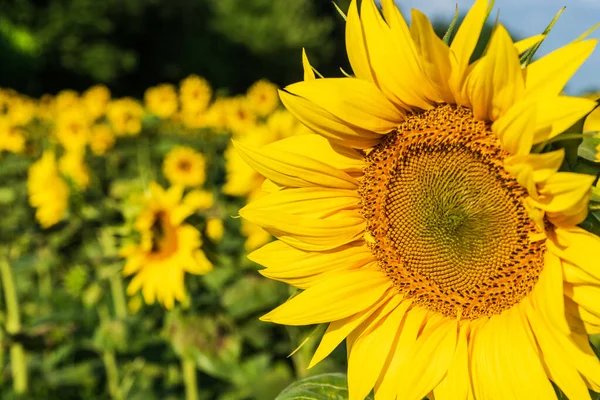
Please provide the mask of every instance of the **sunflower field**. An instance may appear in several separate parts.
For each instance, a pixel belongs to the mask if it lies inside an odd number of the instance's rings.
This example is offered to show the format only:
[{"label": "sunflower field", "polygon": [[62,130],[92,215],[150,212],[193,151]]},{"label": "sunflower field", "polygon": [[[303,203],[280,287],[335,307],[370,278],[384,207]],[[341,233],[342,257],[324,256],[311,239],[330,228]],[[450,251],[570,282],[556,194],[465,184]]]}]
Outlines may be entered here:
[{"label": "sunflower field", "polygon": [[[480,44],[494,2],[477,0],[460,21],[457,13],[441,35],[423,13],[413,9],[409,26],[393,0],[352,0],[344,9],[334,4],[344,30],[349,66],[326,78],[311,63],[305,49],[296,58],[304,73],[283,89],[265,77],[234,95],[196,73],[174,83],[156,82],[138,97],[115,95],[108,84],[32,97],[8,87],[0,89],[0,399],[197,400],[389,400],[600,399],[600,92],[568,96],[562,89],[595,48],[594,27],[571,43],[541,58],[536,54],[562,12],[540,34],[515,41],[498,20]],[[101,67],[86,66],[100,77],[107,74]]]},{"label": "sunflower field", "polygon": [[313,330],[291,327],[283,330],[257,319],[292,294],[286,285],[259,277],[258,266],[246,258],[247,253],[272,240],[268,232],[235,216],[248,199],[259,195],[263,179],[240,159],[232,147],[231,137],[259,146],[282,138],[302,134],[308,130],[280,105],[276,86],[265,80],[254,83],[245,95],[230,97],[215,95],[206,79],[191,75],[176,86],[165,83],[148,89],[142,102],[132,98],[112,98],[109,88],[100,84],[80,93],[68,90],[36,100],[4,88],[0,93],[2,106],[0,192],[2,297],[1,398],[72,398],[153,399],[181,398],[194,399],[271,399],[296,378],[338,370],[334,360],[307,371],[315,344],[312,338],[291,359],[287,357]]}]

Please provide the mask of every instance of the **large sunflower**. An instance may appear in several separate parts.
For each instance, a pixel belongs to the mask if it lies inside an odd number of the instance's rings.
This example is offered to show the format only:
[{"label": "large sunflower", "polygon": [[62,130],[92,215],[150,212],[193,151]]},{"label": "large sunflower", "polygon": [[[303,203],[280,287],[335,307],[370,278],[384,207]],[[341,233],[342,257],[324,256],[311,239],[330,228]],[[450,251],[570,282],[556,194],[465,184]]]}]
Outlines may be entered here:
[{"label": "large sunflower", "polygon": [[413,10],[410,29],[392,0],[383,0],[383,18],[372,0],[362,0],[360,14],[354,0],[347,14],[346,41],[349,59],[356,77],[316,79],[305,57],[305,81],[288,86],[279,95],[290,112],[319,135],[294,136],[259,149],[237,143],[242,157],[269,180],[268,193],[240,211],[242,216],[266,229],[279,239],[252,253],[250,258],[266,267],[261,274],[306,290],[262,318],[267,321],[291,325],[330,323],[310,365],[324,359],[342,340],[347,339],[350,399],[362,399],[374,388],[376,399],[420,399],[432,391],[436,399],[511,399],[556,398],[551,380],[571,399],[589,399],[588,388],[600,391],[600,366],[586,335],[600,332],[600,270],[595,262],[600,254],[600,239],[576,226],[585,218],[593,176],[558,171],[565,157],[562,150],[539,154],[531,152],[532,146],[555,137],[595,108],[594,101],[560,95],[568,79],[592,52],[595,40],[578,40],[522,68],[518,55],[542,39],[541,35],[514,44],[503,25],[496,25],[485,54],[473,64],[469,62],[489,10],[488,0],[477,0],[449,45],[437,38],[427,17]]}]

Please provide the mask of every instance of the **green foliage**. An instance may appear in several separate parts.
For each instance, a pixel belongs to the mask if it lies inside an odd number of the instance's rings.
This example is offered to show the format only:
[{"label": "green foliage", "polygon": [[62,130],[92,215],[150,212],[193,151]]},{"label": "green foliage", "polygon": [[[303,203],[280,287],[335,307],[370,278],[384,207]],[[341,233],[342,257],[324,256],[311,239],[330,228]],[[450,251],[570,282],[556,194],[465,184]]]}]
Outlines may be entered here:
[{"label": "green foliage", "polygon": [[[301,400],[305,399],[322,400],[344,400],[348,398],[348,394],[347,375],[339,373],[329,373],[310,377],[296,382],[289,386],[276,397],[276,400]],[[372,400],[374,396],[370,395],[366,399]]]}]

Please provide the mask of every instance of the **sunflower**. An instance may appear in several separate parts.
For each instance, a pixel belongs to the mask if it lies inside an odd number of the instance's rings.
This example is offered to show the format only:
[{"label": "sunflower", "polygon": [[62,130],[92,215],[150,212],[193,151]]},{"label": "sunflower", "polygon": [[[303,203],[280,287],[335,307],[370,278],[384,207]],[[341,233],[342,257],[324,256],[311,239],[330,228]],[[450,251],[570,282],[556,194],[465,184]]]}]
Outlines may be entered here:
[{"label": "sunflower", "polygon": [[114,146],[115,142],[115,135],[110,126],[104,123],[96,123],[91,128],[91,135],[89,141],[90,148],[95,155],[103,155]]},{"label": "sunflower", "polygon": [[205,79],[195,75],[191,75],[181,81],[179,95],[180,93],[180,100],[184,113],[193,115],[198,114],[206,110],[210,102],[212,94],[212,90],[210,84]]},{"label": "sunflower", "polygon": [[279,100],[277,92],[277,86],[266,80],[259,80],[250,87],[247,92],[247,98],[251,107],[255,113],[261,116],[267,116],[275,110],[279,104]]},{"label": "sunflower", "polygon": [[163,164],[163,173],[167,180],[172,184],[193,187],[202,185],[205,180],[205,160],[202,154],[187,146],[177,146],[166,154]]},{"label": "sunflower", "polygon": [[57,163],[54,153],[50,151],[46,151],[39,160],[32,164],[29,169],[27,182],[30,205],[36,208],[36,218],[43,228],[47,228],[59,222],[64,216],[68,207],[69,189],[67,184],[58,172]]},{"label": "sunflower", "polygon": [[26,140],[23,130],[19,127],[15,126],[9,121],[7,117],[0,117],[0,151],[4,150],[15,153],[21,153],[25,150]]},{"label": "sunflower", "polygon": [[62,110],[58,115],[56,122],[55,133],[56,137],[62,146],[69,151],[83,151],[89,140],[90,136],[90,119],[84,107],[80,105],[75,105]]},{"label": "sunflower", "polygon": [[144,95],[144,101],[146,106],[151,113],[161,118],[166,119],[171,117],[176,113],[178,106],[178,97],[174,86],[170,84],[160,84],[159,86],[153,87],[147,89]]},{"label": "sunflower", "polygon": [[135,274],[127,289],[128,295],[133,295],[141,289],[146,304],[152,304],[157,300],[168,309],[173,308],[175,299],[181,302],[185,299],[184,277],[186,272],[193,274],[204,274],[212,269],[212,264],[208,261],[200,247],[202,243],[200,233],[196,228],[183,221],[196,210],[182,201],[182,188],[178,185],[165,190],[156,183],[151,183],[143,208],[135,221],[135,228],[141,235],[140,243],[123,247],[119,253],[127,259],[123,272],[126,276]]},{"label": "sunflower", "polygon": [[114,131],[117,136],[138,136],[142,129],[142,118],[144,114],[144,111],[141,105],[133,98],[126,97],[113,101],[108,105],[106,115]]},{"label": "sunflower", "polygon": [[72,180],[78,188],[78,189],[83,190],[87,189],[90,183],[90,174],[89,169],[85,161],[85,153],[81,151],[73,150],[71,151],[67,151],[59,160],[58,164],[60,172],[66,177]]},{"label": "sunflower", "polygon": [[111,99],[111,93],[109,89],[104,85],[99,84],[91,87],[85,91],[82,95],[82,101],[85,106],[89,116],[94,120],[103,116],[106,112],[106,110]]},{"label": "sunflower", "polygon": [[559,171],[565,152],[531,153],[532,144],[545,143],[594,109],[594,101],[560,95],[569,78],[593,51],[595,40],[578,40],[524,67],[518,55],[543,39],[541,35],[514,44],[503,25],[496,25],[484,56],[473,63],[469,62],[489,11],[488,0],[476,0],[449,46],[437,37],[427,17],[413,9],[410,29],[392,0],[382,0],[383,17],[373,0],[362,0],[360,14],[355,0],[351,2],[346,21],[346,48],[355,77],[316,79],[305,57],[305,81],[288,86],[279,94],[287,109],[318,135],[299,135],[259,148],[236,143],[243,158],[270,181],[268,193],[239,211],[243,217],[265,228],[279,239],[252,253],[249,258],[266,267],[261,274],[305,290],[261,319],[286,325],[330,324],[310,364],[318,363],[346,338],[350,399],[363,399],[373,388],[377,399],[420,399],[432,392],[436,399],[500,399],[557,398],[551,380],[571,399],[589,399],[588,388],[600,391],[600,365],[588,341],[588,334],[600,333],[600,274],[597,267],[600,239],[576,226],[585,219],[593,176]]}]

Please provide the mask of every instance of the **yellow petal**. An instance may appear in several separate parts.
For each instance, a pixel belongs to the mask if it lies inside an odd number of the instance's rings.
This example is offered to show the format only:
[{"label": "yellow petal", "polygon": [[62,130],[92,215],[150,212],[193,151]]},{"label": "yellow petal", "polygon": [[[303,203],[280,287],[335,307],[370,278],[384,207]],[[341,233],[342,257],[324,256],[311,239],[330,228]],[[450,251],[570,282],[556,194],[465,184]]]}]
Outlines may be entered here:
[{"label": "yellow petal", "polygon": [[[535,398],[550,399],[555,398],[555,392],[547,378],[537,352],[537,346],[521,306],[517,305],[502,314],[492,316],[474,338],[473,359],[473,375],[474,393],[476,398],[503,399],[522,399]],[[511,385],[503,385],[502,382],[511,382]],[[505,341],[509,336],[510,342]]]},{"label": "yellow petal", "polygon": [[[348,352],[348,368],[349,400],[362,400],[369,394],[378,378],[389,354],[400,325],[410,304],[410,301],[401,301],[401,296],[396,296],[396,302],[388,304],[365,322],[366,329],[358,335]],[[372,318],[376,315],[377,319]]]},{"label": "yellow petal", "polygon": [[434,390],[434,396],[436,400],[444,400],[467,399],[471,391],[470,382],[470,375],[468,361],[469,356],[467,344],[468,324],[461,326],[458,335],[455,353],[448,369],[448,372],[437,387]]},{"label": "yellow petal", "polygon": [[341,274],[334,280],[322,283],[309,288],[261,318],[261,320],[288,325],[302,325],[315,324],[335,321],[363,311],[378,301],[392,285],[386,275],[377,270],[356,270]]},{"label": "yellow petal", "polygon": [[364,233],[365,221],[356,211],[341,212],[331,217],[322,219],[305,217],[291,214],[280,213],[276,214],[244,208],[239,211],[242,217],[258,225],[279,239],[292,246],[300,249],[318,251],[329,250],[346,244],[361,238]]},{"label": "yellow petal", "polygon": [[345,37],[347,52],[350,64],[356,77],[371,82],[375,82],[374,75],[371,67],[369,58],[367,53],[363,29],[359,16],[357,4],[357,0],[352,0],[349,7],[347,16],[346,25]]},{"label": "yellow petal", "polygon": [[574,285],[569,283],[565,283],[564,290],[564,294],[573,301],[594,315],[600,318],[600,302],[598,301],[600,298],[600,287],[589,285]]},{"label": "yellow petal", "polygon": [[383,19],[373,0],[364,0],[361,4],[361,16],[365,37],[365,41],[376,83],[389,100],[398,107],[409,109],[416,107],[423,109],[431,109],[432,103],[425,94],[429,85],[420,68],[413,42],[408,29],[403,33],[401,30],[393,32]]},{"label": "yellow petal", "polygon": [[544,34],[539,34],[526,38],[514,43],[515,49],[517,50],[518,54],[521,54],[540,42],[545,39],[546,35]]},{"label": "yellow petal", "polygon": [[533,142],[533,136],[536,125],[536,115],[537,111],[535,105],[528,105],[514,106],[509,108],[507,112],[493,123],[492,129],[497,135],[504,148],[510,153],[514,155],[526,155],[530,153]]},{"label": "yellow petal", "polygon": [[420,64],[423,72],[436,90],[439,96],[439,100],[448,103],[454,103],[454,99],[448,85],[451,69],[448,46],[437,36],[429,20],[424,14],[413,8],[411,22],[411,33],[420,57]]},{"label": "yellow petal", "polygon": [[570,327],[572,331],[582,334],[598,334],[600,331],[600,318],[587,310],[568,298],[565,298],[565,308]]},{"label": "yellow petal", "polygon": [[520,184],[528,189],[529,194],[534,198],[538,198],[537,184],[545,182],[558,171],[564,159],[564,149],[560,149],[552,152],[538,154],[532,153],[525,155],[506,157],[504,168],[515,177]]},{"label": "yellow petal", "polygon": [[600,270],[598,267],[598,261],[600,258],[600,238],[578,227],[572,227],[568,228],[555,228],[556,238],[547,242],[548,250],[552,252],[564,260],[568,261],[570,265],[563,267],[565,271],[569,268],[576,268],[589,275],[596,281],[600,281]]},{"label": "yellow petal", "polygon": [[305,156],[283,151],[263,149],[256,148],[244,145],[239,142],[232,142],[242,158],[259,173],[276,183],[284,186],[297,187],[322,186],[343,189],[355,189],[357,186],[357,181],[353,178],[344,172],[328,165]]},{"label": "yellow petal", "polygon": [[[398,375],[403,379],[397,382],[398,398],[420,400],[433,390],[447,373],[456,350],[458,326],[456,320],[447,319],[438,326],[432,327],[429,331],[422,334],[407,354]],[[414,362],[419,359],[423,361]]]},{"label": "yellow petal", "polygon": [[343,210],[358,210],[360,198],[356,190],[335,189],[315,187],[306,187],[304,188],[290,188],[278,191],[261,197],[242,208],[247,211],[252,210],[273,213],[286,213],[315,218],[325,218]]},{"label": "yellow petal", "polygon": [[537,200],[530,200],[535,206],[547,212],[558,213],[569,210],[573,207],[577,206],[581,199],[589,198],[591,187],[595,178],[594,176],[568,172],[559,172],[554,174],[541,185],[539,190],[540,198]]},{"label": "yellow petal", "polygon": [[340,146],[334,145],[322,136],[315,134],[305,134],[290,137],[266,145],[265,148],[270,149],[276,149],[288,152],[300,154],[309,154],[312,159],[328,164],[345,172],[351,173],[355,176],[362,173],[365,164],[363,155],[356,150]]},{"label": "yellow petal", "polygon": [[550,379],[571,399],[589,399],[589,393],[586,386],[577,369],[572,365],[572,361],[568,353],[555,339],[556,334],[551,327],[547,325],[547,322],[542,320],[536,310],[526,301],[526,308],[527,317],[538,344]]},{"label": "yellow petal", "polygon": [[526,97],[540,97],[553,96],[557,95],[561,92],[568,81],[590,55],[595,47],[597,40],[587,40],[580,42],[575,42],[556,50],[540,59],[532,63],[527,67],[526,74]]},{"label": "yellow petal", "polygon": [[590,274],[579,267],[566,260],[561,259],[563,268],[563,279],[567,282],[574,284],[595,285],[600,285],[600,279]]},{"label": "yellow petal", "polygon": [[[414,307],[406,312],[405,317],[399,327],[397,336],[394,341],[390,355],[385,362],[380,375],[374,387],[375,397],[378,399],[394,399],[397,395],[397,383],[403,378],[398,374],[399,369],[405,358],[410,348],[415,344],[419,332],[423,326],[428,313],[427,310],[421,307]],[[420,362],[429,362],[429,360],[423,360]]]},{"label": "yellow petal", "polygon": [[506,30],[502,25],[498,25],[492,36],[485,56],[477,62],[469,74],[465,82],[466,90],[475,118],[494,121],[500,117],[521,98],[524,90],[524,82],[519,59],[511,38]]},{"label": "yellow petal", "polygon": [[337,248],[331,251],[316,252],[297,249],[281,241],[275,241],[264,246],[248,255],[249,259],[265,267],[258,272],[271,279],[279,280],[300,288],[307,288],[321,281],[321,276],[331,271],[348,270],[362,267],[376,260],[366,245],[361,241],[351,243]]},{"label": "yellow petal", "polygon": [[304,73],[304,79],[305,81],[314,80],[316,79],[315,74],[309,62],[305,49],[303,47],[302,52],[302,62]]},{"label": "yellow petal", "polygon": [[404,119],[405,113],[398,110],[372,83],[356,78],[326,78],[322,79],[299,82],[288,86],[284,89],[291,93],[304,98],[315,104],[351,126],[361,128],[368,131],[384,134],[389,132],[398,126]]},{"label": "yellow petal", "polygon": [[539,143],[552,138],[566,130],[596,107],[596,102],[592,100],[582,98],[563,96],[549,96],[536,99],[537,106],[536,121],[536,128],[533,143]]},{"label": "yellow petal", "polygon": [[533,303],[545,319],[549,322],[553,328],[558,330],[563,333],[568,335],[570,330],[565,317],[565,312],[563,286],[562,267],[559,257],[551,252],[546,253],[544,267],[540,275],[537,283],[531,295]]},{"label": "yellow petal", "polygon": [[464,103],[462,93],[462,86],[473,51],[479,39],[480,34],[488,14],[488,0],[476,0],[474,4],[465,17],[456,34],[450,46],[451,52],[452,71],[449,83],[455,98],[460,104]]},{"label": "yellow petal", "polygon": [[326,357],[352,332],[356,329],[375,312],[383,305],[392,304],[398,304],[402,299],[393,288],[385,294],[377,303],[363,311],[343,319],[331,322],[309,364],[308,369],[310,369]]},{"label": "yellow petal", "polygon": [[381,139],[381,135],[377,133],[371,132],[358,127],[351,126],[331,113],[320,107],[308,100],[280,90],[280,99],[290,113],[310,129],[328,139],[338,144],[343,146],[362,149],[372,147],[378,143]]}]

